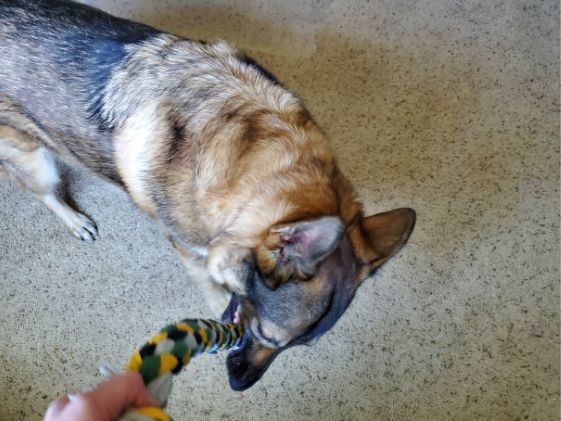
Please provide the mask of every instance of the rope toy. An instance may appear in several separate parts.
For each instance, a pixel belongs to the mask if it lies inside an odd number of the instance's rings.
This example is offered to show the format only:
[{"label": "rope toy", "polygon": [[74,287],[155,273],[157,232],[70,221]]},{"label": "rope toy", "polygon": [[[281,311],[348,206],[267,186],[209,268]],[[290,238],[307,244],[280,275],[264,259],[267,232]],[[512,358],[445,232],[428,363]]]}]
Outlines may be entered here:
[{"label": "rope toy", "polygon": [[156,335],[149,339],[145,345],[133,354],[127,365],[127,371],[136,371],[140,373],[146,386],[153,397],[160,406],[138,408],[130,408],[118,421],[172,421],[171,417],[160,407],[165,405],[171,392],[172,376],[178,374],[184,366],[188,364],[192,358],[204,352],[215,353],[219,350],[235,348],[241,345],[244,333],[242,325],[231,323],[220,323],[212,320],[192,319],[185,319],[178,323],[166,326]]}]

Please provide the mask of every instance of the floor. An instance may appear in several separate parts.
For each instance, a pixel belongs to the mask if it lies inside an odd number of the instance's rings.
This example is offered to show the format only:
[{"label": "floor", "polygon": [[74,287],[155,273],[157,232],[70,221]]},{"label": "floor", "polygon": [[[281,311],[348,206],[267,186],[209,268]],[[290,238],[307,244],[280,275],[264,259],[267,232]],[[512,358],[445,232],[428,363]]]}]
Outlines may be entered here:
[{"label": "floor", "polygon": [[[100,0],[87,2],[109,11],[196,39],[225,38],[251,54],[304,100],[331,138],[341,166],[356,186],[369,213],[407,205],[418,210],[418,224],[409,245],[373,279],[365,283],[346,315],[315,347],[295,348],[282,354],[258,385],[240,394],[228,388],[223,355],[201,357],[177,379],[169,408],[176,420],[222,419],[243,420],[476,420],[559,420],[559,397],[559,3],[555,1],[342,0],[274,1],[257,0],[121,1]],[[165,323],[189,316],[209,316],[199,295],[153,222],[138,213],[120,189],[79,171],[69,187],[77,206],[96,219],[102,239],[90,246],[68,235],[63,225],[34,199],[7,183],[0,184],[0,420],[39,420],[51,398],[99,380],[95,367],[105,361],[121,367],[135,348]]]}]

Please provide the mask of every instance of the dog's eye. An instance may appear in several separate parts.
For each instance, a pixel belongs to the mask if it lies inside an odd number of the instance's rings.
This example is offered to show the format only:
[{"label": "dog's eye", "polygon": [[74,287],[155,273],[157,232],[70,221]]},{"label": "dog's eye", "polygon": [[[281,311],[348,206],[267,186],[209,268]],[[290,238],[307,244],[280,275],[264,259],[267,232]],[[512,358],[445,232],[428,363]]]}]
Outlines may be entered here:
[{"label": "dog's eye", "polygon": [[261,324],[257,324],[257,331],[262,340],[266,341],[267,342],[274,347],[279,347],[279,342],[265,334],[264,333],[262,329]]},{"label": "dog's eye", "polygon": [[258,324],[257,328],[259,333],[262,338],[269,342],[275,343],[275,340],[271,338],[263,332],[261,325],[262,324]]}]

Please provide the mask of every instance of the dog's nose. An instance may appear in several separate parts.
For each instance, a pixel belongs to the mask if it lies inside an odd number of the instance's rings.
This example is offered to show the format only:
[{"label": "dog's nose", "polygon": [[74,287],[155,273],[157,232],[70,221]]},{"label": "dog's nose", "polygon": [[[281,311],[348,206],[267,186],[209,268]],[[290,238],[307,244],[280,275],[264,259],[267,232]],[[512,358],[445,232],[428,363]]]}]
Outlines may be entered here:
[{"label": "dog's nose", "polygon": [[246,390],[254,384],[260,379],[276,356],[279,351],[270,349],[261,345],[252,338],[250,334],[246,334],[242,343],[240,349],[231,352],[228,356],[226,361],[229,377],[230,384],[233,390],[240,391]]},{"label": "dog's nose", "polygon": [[247,389],[257,381],[247,377],[248,369],[247,362],[239,355],[236,356],[228,357],[227,364],[228,371],[229,375],[229,381],[232,389],[238,391],[242,391]]},{"label": "dog's nose", "polygon": [[[229,381],[232,389],[238,391],[242,391],[247,389],[253,385],[260,378],[262,374],[261,370],[251,364],[249,360],[249,352],[248,348],[242,345],[241,349],[230,353],[227,358],[227,368],[229,377]],[[248,340],[245,338],[244,342]]]}]

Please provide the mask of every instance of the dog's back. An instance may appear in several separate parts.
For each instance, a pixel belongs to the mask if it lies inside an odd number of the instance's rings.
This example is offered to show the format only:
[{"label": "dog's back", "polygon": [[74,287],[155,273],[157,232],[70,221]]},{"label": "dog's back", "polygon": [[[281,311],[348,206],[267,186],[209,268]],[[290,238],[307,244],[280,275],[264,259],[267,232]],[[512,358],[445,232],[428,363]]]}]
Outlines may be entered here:
[{"label": "dog's back", "polygon": [[51,139],[56,139],[58,152],[67,152],[92,169],[114,180],[119,178],[109,163],[113,161],[110,132],[96,121],[95,114],[102,101],[103,90],[113,70],[126,56],[126,44],[140,42],[158,34],[156,30],[141,24],[113,17],[91,7],[61,0],[0,0],[0,55],[6,59],[0,60],[0,92],[3,108],[22,107],[20,111],[42,127]]}]

